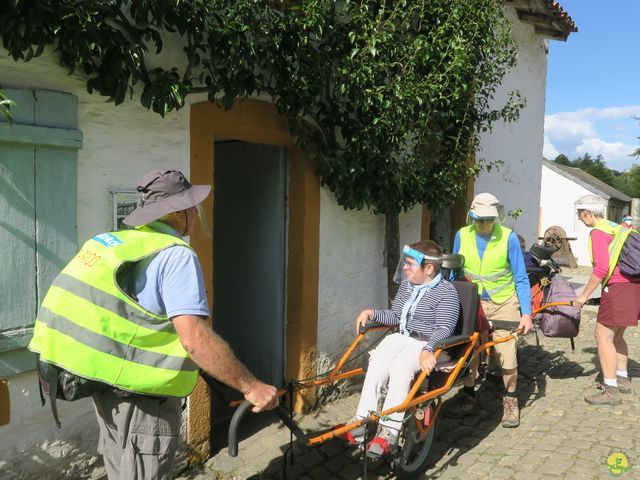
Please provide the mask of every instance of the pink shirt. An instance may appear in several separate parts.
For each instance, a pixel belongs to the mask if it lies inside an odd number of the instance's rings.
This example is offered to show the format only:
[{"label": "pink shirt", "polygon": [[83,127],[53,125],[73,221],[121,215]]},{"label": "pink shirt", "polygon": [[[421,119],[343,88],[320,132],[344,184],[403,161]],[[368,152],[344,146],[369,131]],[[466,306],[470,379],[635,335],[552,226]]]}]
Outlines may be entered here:
[{"label": "pink shirt", "polygon": [[[598,278],[603,279],[607,276],[609,268],[609,259],[608,248],[614,237],[599,230],[592,229],[590,233],[593,255],[593,272]],[[635,278],[623,276],[620,272],[618,266],[616,266],[608,283],[640,283],[640,278]]]}]

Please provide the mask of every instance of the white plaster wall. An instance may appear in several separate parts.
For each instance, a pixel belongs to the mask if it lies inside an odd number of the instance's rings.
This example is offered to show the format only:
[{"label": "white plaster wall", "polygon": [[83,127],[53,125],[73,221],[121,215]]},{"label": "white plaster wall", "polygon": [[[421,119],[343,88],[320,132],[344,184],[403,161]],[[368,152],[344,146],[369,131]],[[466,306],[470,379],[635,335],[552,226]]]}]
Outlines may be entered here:
[{"label": "white plaster wall", "polygon": [[[116,107],[97,94],[89,95],[83,79],[76,75],[69,76],[50,52],[27,63],[15,62],[0,48],[0,83],[2,87],[49,89],[71,93],[78,97],[79,128],[83,133],[83,147],[78,153],[78,199],[77,220],[79,245],[94,234],[112,229],[112,198],[110,190],[114,188],[132,188],[139,177],[152,168],[175,167],[189,175],[189,107],[169,114],[164,118],[141,107],[137,95]],[[60,431],[54,425],[49,406],[41,408],[35,372],[30,372],[9,378],[11,422],[0,429],[0,478],[13,472],[17,478],[39,478],[36,471],[44,465],[47,478],[55,478],[55,471],[64,472],[63,468],[77,469],[61,473],[68,478],[77,477],[78,469],[90,466],[96,461],[97,426],[91,402],[84,400],[71,403],[59,402],[63,427]],[[201,95],[190,98],[191,103],[204,100]],[[65,455],[64,462],[56,463],[56,458]]]},{"label": "white plaster wall", "polygon": [[10,424],[0,427],[0,467],[1,477],[8,480],[28,478],[33,479],[78,478],[87,478],[87,471],[95,469],[93,478],[99,478],[101,474],[105,474],[96,450],[98,427],[92,403],[88,398],[71,403],[62,401],[57,402],[62,428],[58,429],[54,422],[48,400],[46,406],[41,406],[36,377],[32,372],[9,377],[8,383],[11,405]]},{"label": "white plaster wall", "polygon": [[477,157],[491,161],[502,160],[505,164],[497,170],[482,173],[477,179],[474,187],[475,193],[490,192],[497,196],[503,205],[505,212],[520,208],[524,211],[515,224],[508,216],[504,223],[524,236],[527,245],[534,243],[538,235],[538,213],[540,194],[541,162],[542,157],[547,65],[547,57],[544,39],[535,34],[533,27],[519,21],[513,7],[506,6],[505,11],[513,26],[512,34],[519,46],[518,61],[516,68],[506,75],[495,96],[497,106],[503,105],[508,93],[517,89],[527,101],[527,105],[521,112],[517,123],[496,122],[492,132],[482,136]]},{"label": "white plaster wall", "polygon": [[422,220],[422,206],[419,205],[405,213],[401,213],[399,218],[400,248],[401,248],[406,244],[410,244],[422,240],[421,236]]},{"label": "white plaster wall", "polygon": [[[551,226],[561,226],[566,232],[568,237],[574,237],[578,239],[569,243],[579,266],[590,266],[588,247],[588,237],[590,229],[577,219],[574,203],[579,197],[594,193],[543,165],[542,167],[540,211],[540,221],[541,233]],[[602,203],[606,206],[607,200],[602,199]]]},{"label": "white plaster wall", "polygon": [[[346,211],[338,205],[333,195],[327,189],[322,189],[320,207],[319,289],[318,331],[317,335],[318,371],[323,372],[340,357],[355,337],[355,316],[365,308],[387,308],[387,272],[384,263],[384,242],[385,220],[383,215],[375,215],[368,211]],[[417,207],[400,217],[400,245],[420,240],[421,220],[421,207]]]}]

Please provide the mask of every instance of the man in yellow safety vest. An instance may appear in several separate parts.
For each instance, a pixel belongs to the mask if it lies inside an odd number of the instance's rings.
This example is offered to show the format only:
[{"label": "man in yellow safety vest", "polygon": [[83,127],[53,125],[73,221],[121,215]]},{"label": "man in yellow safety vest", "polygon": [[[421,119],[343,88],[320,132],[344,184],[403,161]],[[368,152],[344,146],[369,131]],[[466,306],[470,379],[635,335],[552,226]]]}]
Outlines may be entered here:
[{"label": "man in yellow safety vest", "polygon": [[[523,328],[525,334],[532,329],[530,286],[526,272],[522,250],[517,235],[513,231],[499,224],[499,200],[491,193],[481,193],[474,198],[469,212],[470,224],[458,231],[455,238],[453,252],[462,254],[465,258],[465,275],[477,284],[483,309],[489,321],[509,322],[493,331],[493,340],[509,336],[511,328]],[[519,427],[520,415],[516,392],[517,382],[517,344],[515,340],[498,344],[494,347],[496,360],[501,369],[505,391],[503,402],[502,426],[508,428]],[[446,410],[447,416],[459,416],[472,412],[475,406],[475,380],[477,367],[474,365],[460,392],[449,403]]]},{"label": "man in yellow safety vest", "polygon": [[193,234],[199,221],[200,204],[210,194],[211,186],[191,185],[180,171],[169,169],[150,171],[139,180],[136,188],[141,195],[141,205],[123,220],[135,229],[98,234],[88,241],[55,279],[38,312],[30,348],[39,355],[39,363],[55,373],[47,384],[48,388],[58,389],[58,369],[98,386],[92,394],[100,429],[98,450],[102,454],[109,479],[170,479],[181,426],[181,398],[188,396],[196,385],[199,367],[211,376],[240,391],[257,411],[272,409],[278,404],[277,389],[256,379],[236,357],[228,345],[203,321],[210,315],[201,268],[196,254],[182,238]]}]

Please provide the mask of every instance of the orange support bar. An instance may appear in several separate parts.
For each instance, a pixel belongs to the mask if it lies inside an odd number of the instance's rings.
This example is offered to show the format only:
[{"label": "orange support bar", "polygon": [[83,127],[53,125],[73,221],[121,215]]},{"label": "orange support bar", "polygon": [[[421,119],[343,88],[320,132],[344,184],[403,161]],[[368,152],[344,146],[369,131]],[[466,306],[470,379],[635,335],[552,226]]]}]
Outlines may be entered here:
[{"label": "orange support bar", "polygon": [[[454,346],[466,343],[470,343],[463,357],[459,359],[454,369],[449,376],[444,386],[416,397],[414,397],[427,375],[427,371],[422,370],[409,393],[403,402],[399,405],[388,409],[381,412],[371,413],[368,418],[356,421],[332,431],[310,438],[308,444],[309,446],[320,444],[330,439],[341,435],[366,423],[378,421],[382,417],[401,411],[405,411],[412,407],[445,394],[451,389],[459,373],[466,361],[472,353],[477,354],[474,349],[479,337],[478,333],[474,332],[468,340],[464,340],[450,346]],[[433,353],[437,358],[442,351],[441,349]]]},{"label": "orange support bar", "polygon": [[572,301],[563,301],[561,302],[553,302],[546,304],[542,305],[531,313],[534,315],[546,309],[557,306],[567,306],[572,305]]}]

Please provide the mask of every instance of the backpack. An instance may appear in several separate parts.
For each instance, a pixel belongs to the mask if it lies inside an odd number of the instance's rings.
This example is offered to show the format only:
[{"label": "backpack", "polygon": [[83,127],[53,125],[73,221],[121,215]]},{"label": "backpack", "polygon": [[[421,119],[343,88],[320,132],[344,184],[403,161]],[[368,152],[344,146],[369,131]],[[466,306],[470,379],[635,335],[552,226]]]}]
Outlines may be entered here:
[{"label": "backpack", "polygon": [[[539,328],[545,336],[555,338],[572,338],[578,336],[581,316],[581,308],[570,306],[558,306],[546,309],[541,314],[541,318],[539,324]],[[562,302],[575,300],[577,296],[574,290],[565,278],[559,275],[555,275],[551,280],[550,284],[546,289],[543,303]]]},{"label": "backpack", "polygon": [[99,381],[87,379],[76,375],[56,365],[41,360],[39,355],[37,355],[37,370],[39,382],[40,397],[43,407],[45,403],[45,395],[49,396],[52,413],[56,424],[60,429],[61,425],[58,414],[56,400],[74,401],[114,387]]},{"label": "backpack", "polygon": [[640,277],[640,233],[635,231],[631,231],[625,241],[620,254],[618,262],[620,273],[629,277]]}]

